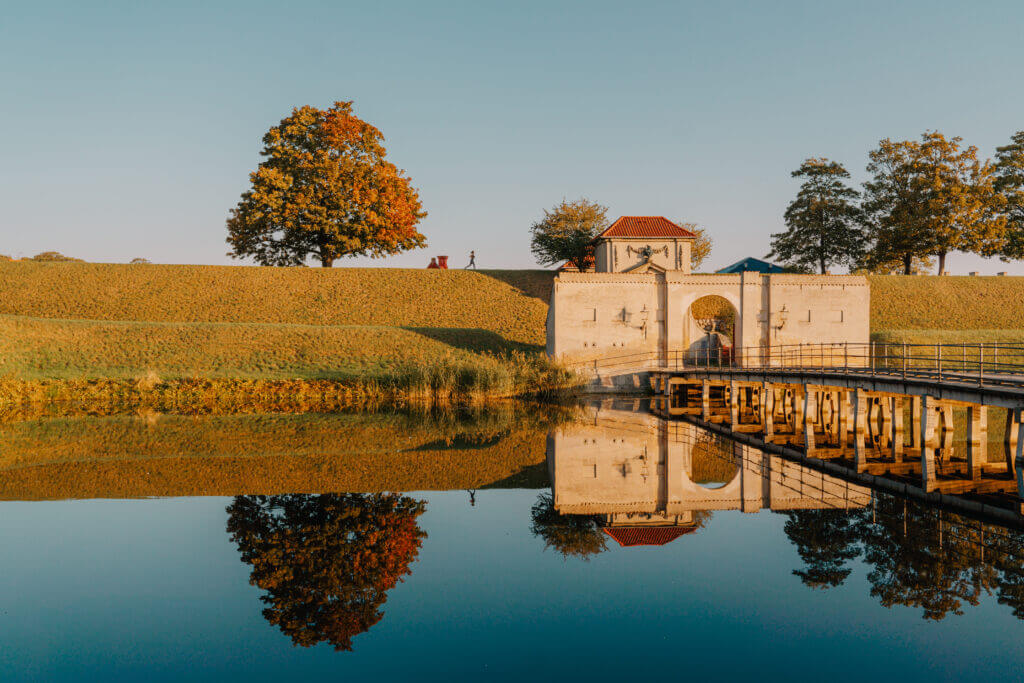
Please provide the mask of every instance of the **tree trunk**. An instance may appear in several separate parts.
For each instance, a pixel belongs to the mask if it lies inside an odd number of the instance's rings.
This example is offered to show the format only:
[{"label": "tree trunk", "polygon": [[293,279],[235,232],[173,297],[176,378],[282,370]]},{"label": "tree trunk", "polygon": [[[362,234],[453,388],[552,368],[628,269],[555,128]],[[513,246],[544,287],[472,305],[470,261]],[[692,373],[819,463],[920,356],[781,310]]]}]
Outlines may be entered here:
[{"label": "tree trunk", "polygon": [[945,266],[946,252],[942,251],[937,254],[938,258],[938,275],[945,275]]},{"label": "tree trunk", "polygon": [[321,266],[325,268],[329,268],[333,266],[334,259],[330,257],[321,256]]},{"label": "tree trunk", "polygon": [[912,271],[912,255],[908,255],[903,256],[904,266],[904,275],[910,275]]}]

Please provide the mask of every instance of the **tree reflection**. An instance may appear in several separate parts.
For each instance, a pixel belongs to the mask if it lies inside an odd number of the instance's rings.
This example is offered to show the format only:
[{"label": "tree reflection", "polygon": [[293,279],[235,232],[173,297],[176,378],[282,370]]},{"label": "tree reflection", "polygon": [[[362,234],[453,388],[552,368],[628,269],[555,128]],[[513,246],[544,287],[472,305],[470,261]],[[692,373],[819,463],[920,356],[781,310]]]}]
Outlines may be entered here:
[{"label": "tree reflection", "polygon": [[260,598],[267,606],[262,613],[269,623],[277,626],[297,644],[306,647],[325,641],[339,650],[351,650],[351,639],[380,621],[387,592],[412,571],[408,567],[415,558],[426,534],[420,530],[416,519],[425,509],[423,502],[397,494],[344,494],[237,496],[229,507],[228,532],[237,544],[243,561],[253,566],[249,582],[267,592]]},{"label": "tree reflection", "polygon": [[586,561],[605,550],[607,538],[599,526],[595,517],[590,515],[561,514],[555,510],[552,493],[545,492],[540,495],[531,510],[531,532],[545,541],[545,547],[553,548],[565,558],[576,557]]},{"label": "tree reflection", "polygon": [[841,585],[851,571],[849,562],[861,554],[867,567],[871,593],[884,606],[902,605],[919,609],[924,619],[941,620],[951,614],[962,614],[964,605],[977,605],[984,594],[996,594],[999,603],[1012,607],[1015,616],[1024,619],[1024,534],[943,511],[928,508],[890,496],[876,494],[873,507],[854,510],[805,510],[786,513],[785,534],[794,543],[805,567],[793,572],[807,585],[817,588],[828,588]]},{"label": "tree reflection", "polygon": [[830,588],[842,584],[852,571],[847,564],[860,554],[855,526],[847,511],[839,509],[793,510],[785,514],[788,518],[784,528],[786,535],[795,546],[806,568],[792,571],[806,585],[812,588]]}]

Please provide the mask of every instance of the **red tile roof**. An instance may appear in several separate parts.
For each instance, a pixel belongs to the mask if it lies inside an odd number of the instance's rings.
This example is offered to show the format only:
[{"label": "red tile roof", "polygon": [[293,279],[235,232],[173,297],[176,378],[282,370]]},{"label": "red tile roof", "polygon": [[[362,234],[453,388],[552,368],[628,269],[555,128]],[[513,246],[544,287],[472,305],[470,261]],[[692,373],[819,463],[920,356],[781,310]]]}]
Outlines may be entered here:
[{"label": "red tile roof", "polygon": [[676,224],[661,216],[622,216],[597,237],[598,239],[608,237],[626,237],[649,238],[665,237],[670,238],[692,238],[697,237],[694,233]]},{"label": "red tile roof", "polygon": [[604,531],[623,547],[640,546],[657,546],[664,545],[683,535],[696,531],[696,527],[664,526],[655,526],[653,527],[605,527]]}]

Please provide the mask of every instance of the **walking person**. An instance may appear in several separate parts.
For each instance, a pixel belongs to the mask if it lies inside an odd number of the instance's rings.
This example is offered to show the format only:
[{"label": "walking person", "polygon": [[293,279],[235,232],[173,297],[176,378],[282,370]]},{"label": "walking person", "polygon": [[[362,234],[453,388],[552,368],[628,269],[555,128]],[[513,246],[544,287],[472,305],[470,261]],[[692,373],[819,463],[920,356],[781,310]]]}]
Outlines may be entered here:
[{"label": "walking person", "polygon": [[475,257],[475,250],[471,250],[470,255],[469,263],[467,265],[464,269],[472,268],[472,269],[476,270]]}]

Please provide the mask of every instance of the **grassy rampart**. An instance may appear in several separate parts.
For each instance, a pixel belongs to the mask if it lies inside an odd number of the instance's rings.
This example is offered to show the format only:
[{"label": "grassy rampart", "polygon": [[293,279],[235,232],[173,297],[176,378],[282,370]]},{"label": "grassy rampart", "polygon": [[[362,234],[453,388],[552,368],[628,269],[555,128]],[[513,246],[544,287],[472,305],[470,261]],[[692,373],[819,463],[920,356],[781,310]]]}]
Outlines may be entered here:
[{"label": "grassy rampart", "polygon": [[515,395],[556,389],[572,383],[571,376],[543,360],[544,326],[552,274],[544,271],[437,271],[398,269],[322,269],[10,262],[0,264],[0,385],[0,395],[52,396],[68,389],[53,383],[79,383],[91,380],[106,384],[87,391],[108,395],[137,393],[140,381],[164,392],[193,393],[197,381],[207,382],[203,394],[232,396],[248,388],[237,380],[263,383],[259,389],[274,394],[273,381],[314,380],[339,384],[330,392],[390,401]]}]

